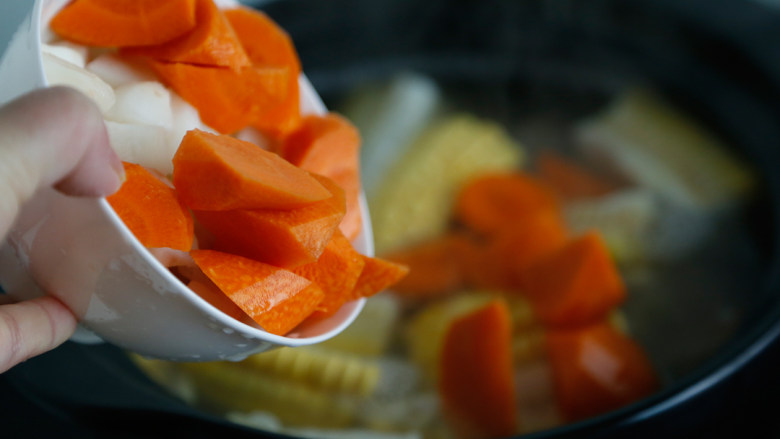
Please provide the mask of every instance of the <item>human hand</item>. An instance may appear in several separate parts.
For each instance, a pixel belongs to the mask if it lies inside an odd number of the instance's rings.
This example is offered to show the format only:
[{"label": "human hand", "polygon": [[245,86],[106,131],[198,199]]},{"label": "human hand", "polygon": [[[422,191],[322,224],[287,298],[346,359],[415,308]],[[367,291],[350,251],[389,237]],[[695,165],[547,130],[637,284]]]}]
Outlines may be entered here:
[{"label": "human hand", "polygon": [[[63,87],[54,87],[33,92],[15,100],[0,109],[0,240],[4,239],[22,206],[31,198],[38,188],[51,186],[68,195],[97,197],[112,194],[121,186],[124,173],[121,162],[110,146],[105,126],[99,110],[89,99],[75,90]],[[19,303],[10,303],[5,295],[0,296],[0,341],[0,373],[29,358],[54,348],[69,338],[75,330],[76,320],[71,311],[55,297],[47,296]]]}]

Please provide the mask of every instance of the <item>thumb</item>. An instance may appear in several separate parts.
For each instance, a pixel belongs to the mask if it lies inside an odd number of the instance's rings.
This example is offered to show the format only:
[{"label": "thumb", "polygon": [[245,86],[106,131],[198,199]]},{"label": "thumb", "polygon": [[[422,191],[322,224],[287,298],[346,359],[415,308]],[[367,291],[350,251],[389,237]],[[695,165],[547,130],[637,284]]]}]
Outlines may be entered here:
[{"label": "thumb", "polygon": [[90,196],[106,196],[116,191],[121,184],[123,172],[121,163],[110,146],[104,122],[98,109],[88,98],[75,90],[63,87],[54,87],[35,91],[13,101],[0,109],[0,238],[6,233],[21,207],[40,187],[53,186],[67,194]]}]

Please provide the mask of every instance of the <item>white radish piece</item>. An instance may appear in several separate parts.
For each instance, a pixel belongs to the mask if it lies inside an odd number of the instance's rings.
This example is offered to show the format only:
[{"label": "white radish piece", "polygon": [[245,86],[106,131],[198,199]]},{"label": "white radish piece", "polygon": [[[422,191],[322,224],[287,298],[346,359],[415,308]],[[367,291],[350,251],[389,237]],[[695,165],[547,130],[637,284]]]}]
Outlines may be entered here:
[{"label": "white radish piece", "polygon": [[259,130],[252,127],[247,127],[235,133],[235,137],[242,140],[252,143],[266,150],[270,150],[269,141]]},{"label": "white radish piece", "polygon": [[96,75],[88,71],[49,53],[42,53],[43,67],[46,79],[49,85],[61,85],[73,87],[92,99],[100,109],[104,113],[115,104],[115,95],[113,89],[106,83]]},{"label": "white radish piece", "polygon": [[135,64],[122,59],[115,54],[111,53],[106,53],[96,57],[86,65],[86,69],[97,75],[114,88],[134,82],[153,81],[155,78],[152,72],[147,68],[139,64]]},{"label": "white radish piece", "polygon": [[167,130],[163,127],[152,125],[134,124],[106,121],[106,125],[110,141],[112,146],[121,160],[138,164],[157,171],[164,175],[172,173],[172,159],[174,151],[169,148]]},{"label": "white radish piece", "polygon": [[160,126],[169,130],[172,124],[171,94],[161,83],[154,81],[146,81],[123,85],[115,89],[116,101],[109,111],[105,114],[105,118],[110,121],[135,124],[140,124]]},{"label": "white radish piece", "polygon": [[71,63],[81,68],[85,67],[88,51],[87,47],[68,42],[58,42],[51,44],[42,44],[42,52],[55,56],[63,60]]},{"label": "white radish piece", "polygon": [[178,148],[186,132],[195,128],[210,132],[215,131],[203,124],[196,109],[177,94],[171,92],[171,101],[172,123],[169,132],[168,143],[173,155]]}]

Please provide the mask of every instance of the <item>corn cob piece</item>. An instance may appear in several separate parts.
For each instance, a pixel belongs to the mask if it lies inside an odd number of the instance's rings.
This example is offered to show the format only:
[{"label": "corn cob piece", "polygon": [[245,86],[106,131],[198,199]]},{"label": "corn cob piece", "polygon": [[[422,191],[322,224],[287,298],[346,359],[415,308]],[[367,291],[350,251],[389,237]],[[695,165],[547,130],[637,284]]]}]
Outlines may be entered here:
[{"label": "corn cob piece", "polygon": [[289,381],[303,385],[320,392],[346,395],[365,396],[370,394],[375,390],[380,377],[380,368],[376,361],[355,356],[313,347],[302,347],[298,348],[281,348],[251,356],[237,364],[252,373],[276,379]]},{"label": "corn cob piece", "polygon": [[356,400],[320,391],[299,383],[281,380],[276,377],[262,374],[236,363],[218,362],[206,363],[182,363],[177,366],[180,372],[186,375],[193,383],[196,389],[199,403],[205,408],[221,412],[236,411],[247,412],[260,411],[272,413],[286,426],[301,426],[323,428],[344,428],[352,424],[356,413]]},{"label": "corn cob piece", "polygon": [[446,228],[450,220],[455,194],[462,184],[470,178],[485,171],[516,169],[523,163],[524,153],[518,144],[512,140],[501,126],[466,115],[456,115],[435,124],[419,137],[400,160],[389,170],[375,197],[369,198],[377,253],[381,254],[398,247],[440,235]]}]

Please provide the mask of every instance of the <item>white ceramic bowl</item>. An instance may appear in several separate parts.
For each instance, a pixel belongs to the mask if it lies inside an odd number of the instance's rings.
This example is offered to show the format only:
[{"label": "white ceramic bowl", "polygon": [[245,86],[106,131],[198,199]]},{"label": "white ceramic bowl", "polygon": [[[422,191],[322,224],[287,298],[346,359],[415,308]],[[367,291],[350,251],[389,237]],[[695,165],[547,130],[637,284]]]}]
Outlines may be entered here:
[{"label": "white ceramic bowl", "polygon": [[[365,299],[348,303],[333,316],[316,324],[302,325],[286,336],[277,336],[234,320],[221,312],[186,287],[150,254],[129,231],[105,200],[69,197],[49,188],[40,191],[22,211],[0,252],[0,284],[10,295],[23,299],[40,295],[42,290],[59,298],[76,314],[82,326],[106,341],[146,356],[171,360],[196,361],[228,359],[237,360],[275,346],[301,346],[321,342],[339,333],[350,324],[361,310]],[[28,2],[14,2],[15,7],[31,9],[11,40],[0,64],[0,103],[35,89],[46,86],[41,59],[41,23],[67,2],[60,0],[37,0],[33,6]],[[302,113],[325,113],[325,107],[307,79],[301,76]],[[366,203],[364,198],[361,205],[365,228],[354,244],[362,254],[373,255],[373,243]],[[82,331],[75,341],[89,341]]]}]

